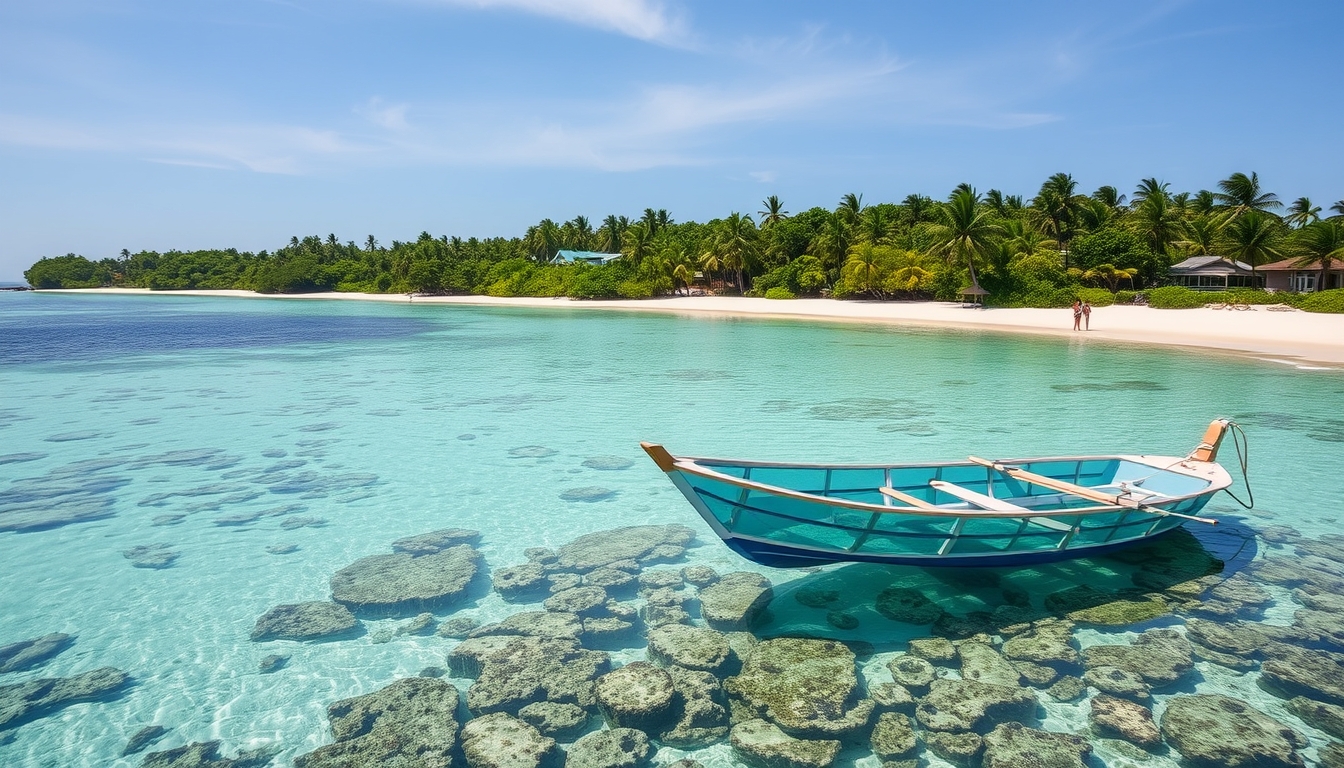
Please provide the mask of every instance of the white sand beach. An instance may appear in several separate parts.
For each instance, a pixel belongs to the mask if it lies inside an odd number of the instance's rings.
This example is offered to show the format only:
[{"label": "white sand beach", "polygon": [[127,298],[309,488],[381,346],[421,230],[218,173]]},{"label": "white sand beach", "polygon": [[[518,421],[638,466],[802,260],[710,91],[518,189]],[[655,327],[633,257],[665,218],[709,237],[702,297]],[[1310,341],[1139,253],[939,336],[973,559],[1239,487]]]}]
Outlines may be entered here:
[{"label": "white sand beach", "polygon": [[1069,309],[967,309],[957,303],[840,301],[828,299],[771,300],[760,298],[701,296],[632,300],[579,301],[563,298],[503,298],[480,296],[409,296],[402,294],[319,293],[288,295],[269,295],[233,290],[165,291],[119,288],[43,291],[41,292],[235,297],[295,300],[351,300],[443,305],[475,305],[561,309],[660,312],[702,316],[747,317],[869,323],[986,330],[1073,337],[1083,342],[1102,340],[1181,346],[1243,354],[1300,366],[1344,364],[1344,315],[1269,311],[1263,306],[1243,311],[1207,309],[1162,310],[1129,305],[1093,308],[1090,331],[1071,331],[1072,315]]}]

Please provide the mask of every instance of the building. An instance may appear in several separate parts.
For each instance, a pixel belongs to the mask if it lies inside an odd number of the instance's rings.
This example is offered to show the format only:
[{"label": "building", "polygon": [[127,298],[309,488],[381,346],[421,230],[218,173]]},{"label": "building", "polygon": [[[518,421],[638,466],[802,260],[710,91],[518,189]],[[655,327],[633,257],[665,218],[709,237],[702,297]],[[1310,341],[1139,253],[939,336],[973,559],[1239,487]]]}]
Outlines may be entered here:
[{"label": "building", "polygon": [[604,265],[622,257],[619,253],[614,254],[588,251],[558,250],[555,256],[550,262],[554,264],[583,263],[597,265]]},{"label": "building", "polygon": [[1253,273],[1251,266],[1242,262],[1234,261],[1218,256],[1197,256],[1189,258],[1171,267],[1169,271],[1173,284],[1183,286],[1194,290],[1217,291],[1240,287],[1264,287],[1265,279],[1264,275]]},{"label": "building", "polygon": [[1344,287],[1344,263],[1332,259],[1331,269],[1325,271],[1323,284],[1321,284],[1322,274],[1319,260],[1306,267],[1301,266],[1299,258],[1291,258],[1258,267],[1257,271],[1265,275],[1265,287],[1269,290],[1301,293],[1334,289]]}]

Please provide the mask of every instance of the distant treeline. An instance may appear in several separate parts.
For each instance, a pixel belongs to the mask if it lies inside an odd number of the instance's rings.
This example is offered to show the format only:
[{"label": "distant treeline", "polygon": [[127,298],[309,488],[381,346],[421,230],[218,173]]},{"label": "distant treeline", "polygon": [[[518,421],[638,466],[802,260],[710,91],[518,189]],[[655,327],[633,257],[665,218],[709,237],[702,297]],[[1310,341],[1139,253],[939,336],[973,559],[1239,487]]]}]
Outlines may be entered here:
[{"label": "distant treeline", "polygon": [[[738,212],[705,223],[673,221],[666,210],[646,209],[639,219],[609,215],[596,226],[583,215],[561,224],[545,218],[520,237],[479,240],[422,233],[416,240],[382,246],[370,235],[362,245],[335,236],[296,238],[272,253],[229,250],[142,252],[94,261],[74,254],[39,260],[24,275],[37,288],[123,286],[154,289],[245,289],[268,293],[331,291],[394,293],[447,293],[588,298],[644,298],[699,288],[775,298],[828,294],[837,298],[956,298],[969,285],[989,291],[985,302],[1001,306],[1063,306],[1080,296],[1108,304],[1119,293],[1164,285],[1171,264],[1193,255],[1215,255],[1256,265],[1293,257],[1305,268],[1327,270],[1344,258],[1344,199],[1332,205],[1328,218],[1304,196],[1285,208],[1276,195],[1262,190],[1256,174],[1234,173],[1210,191],[1173,193],[1158,179],[1143,179],[1129,198],[1110,185],[1084,196],[1068,174],[1053,174],[1029,200],[992,189],[983,194],[963,183],[942,201],[914,193],[898,203],[863,204],[862,195],[846,194],[833,211],[818,207],[791,215],[775,195],[766,199],[756,217]],[[552,263],[561,249],[623,254],[608,265]]]}]

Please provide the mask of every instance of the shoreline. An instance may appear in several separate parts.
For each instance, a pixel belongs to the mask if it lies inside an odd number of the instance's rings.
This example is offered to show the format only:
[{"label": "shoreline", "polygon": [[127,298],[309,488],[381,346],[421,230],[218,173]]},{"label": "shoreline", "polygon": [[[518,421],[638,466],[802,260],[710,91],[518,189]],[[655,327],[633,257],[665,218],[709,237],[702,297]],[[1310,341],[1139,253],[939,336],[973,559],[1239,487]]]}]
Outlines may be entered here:
[{"label": "shoreline", "polygon": [[968,309],[955,302],[887,302],[822,299],[773,300],[761,298],[708,296],[666,297],[653,299],[577,301],[566,298],[462,296],[418,296],[329,292],[305,294],[263,294],[241,290],[201,290],[155,291],[133,288],[97,288],[93,289],[42,289],[35,293],[198,296],[259,299],[376,301],[392,303],[649,312],[705,317],[728,317],[878,324],[949,329],[986,330],[1022,334],[1174,346],[1252,356],[1259,359],[1306,368],[1320,367],[1309,364],[1344,365],[1344,315],[1291,312],[1270,312],[1261,307],[1248,311],[1201,309],[1160,310],[1142,306],[1117,305],[1093,308],[1092,322],[1098,328],[1084,332],[1072,331],[1069,309],[989,308]]}]

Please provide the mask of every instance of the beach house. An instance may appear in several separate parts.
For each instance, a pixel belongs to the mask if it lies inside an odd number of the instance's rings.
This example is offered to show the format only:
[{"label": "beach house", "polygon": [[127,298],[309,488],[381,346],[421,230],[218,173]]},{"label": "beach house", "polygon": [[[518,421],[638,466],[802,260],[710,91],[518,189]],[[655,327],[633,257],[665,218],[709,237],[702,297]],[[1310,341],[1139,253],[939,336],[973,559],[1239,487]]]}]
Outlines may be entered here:
[{"label": "beach house", "polygon": [[1299,258],[1290,258],[1257,267],[1257,271],[1265,276],[1265,287],[1269,290],[1303,293],[1344,287],[1344,262],[1332,261],[1331,269],[1325,271],[1323,277],[1320,261],[1303,266]]},{"label": "beach house", "polygon": [[619,253],[607,253],[587,251],[565,250],[559,250],[550,262],[555,264],[578,263],[583,263],[597,265],[604,265],[622,257]]},{"label": "beach house", "polygon": [[1218,256],[1194,256],[1170,267],[1169,273],[1173,284],[1186,287],[1194,290],[1219,291],[1239,287],[1264,287],[1265,276],[1253,272],[1250,265]]}]

